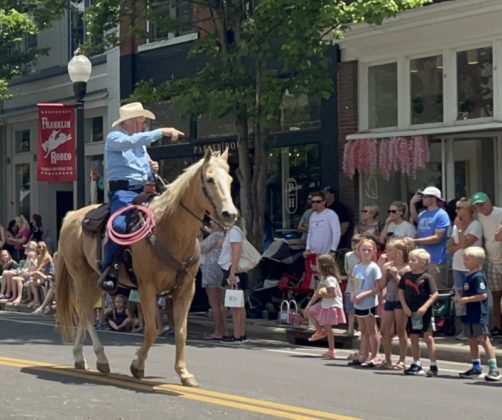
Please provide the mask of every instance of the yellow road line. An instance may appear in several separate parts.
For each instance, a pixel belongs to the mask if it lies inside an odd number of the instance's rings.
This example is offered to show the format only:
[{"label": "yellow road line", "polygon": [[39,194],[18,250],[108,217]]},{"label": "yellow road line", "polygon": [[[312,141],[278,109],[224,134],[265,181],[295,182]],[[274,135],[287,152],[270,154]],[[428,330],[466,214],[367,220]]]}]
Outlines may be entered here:
[{"label": "yellow road line", "polygon": [[91,379],[103,383],[160,393],[216,405],[263,414],[276,417],[299,420],[316,418],[321,419],[354,420],[354,418],[321,411],[266,401],[259,400],[241,396],[197,388],[190,388],[179,385],[143,380],[137,380],[133,377],[117,374],[104,375],[96,371],[84,371],[76,370],[68,366],[58,365],[42,362],[6,357],[0,357],[0,365],[21,368],[28,368],[41,371],[86,379]]}]

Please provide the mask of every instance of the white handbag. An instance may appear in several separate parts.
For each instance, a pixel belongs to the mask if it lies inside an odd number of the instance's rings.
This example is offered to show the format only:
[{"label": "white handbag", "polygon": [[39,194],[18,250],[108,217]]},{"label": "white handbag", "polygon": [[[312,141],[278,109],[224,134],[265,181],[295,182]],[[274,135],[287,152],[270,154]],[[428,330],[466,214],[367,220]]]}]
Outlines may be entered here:
[{"label": "white handbag", "polygon": [[244,297],[244,291],[239,289],[226,289],[225,293],[225,297],[224,306],[227,307],[242,308],[245,306]]},{"label": "white handbag", "polygon": [[237,272],[241,273],[250,271],[261,261],[262,256],[250,242],[243,236],[243,239],[241,243],[241,253],[238,265]]}]

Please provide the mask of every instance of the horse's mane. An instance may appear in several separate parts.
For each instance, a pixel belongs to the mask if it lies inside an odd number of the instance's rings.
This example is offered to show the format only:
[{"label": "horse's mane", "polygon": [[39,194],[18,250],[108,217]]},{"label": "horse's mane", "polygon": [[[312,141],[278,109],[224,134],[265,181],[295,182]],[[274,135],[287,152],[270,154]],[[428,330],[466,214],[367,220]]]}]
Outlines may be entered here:
[{"label": "horse's mane", "polygon": [[[203,167],[205,159],[203,158],[186,168],[173,182],[169,184],[166,191],[152,201],[150,208],[157,219],[171,216],[179,205],[181,199],[187,191],[190,186],[191,181],[201,179],[196,175]],[[213,152],[209,163],[225,167],[228,172],[229,169],[228,163],[224,159],[220,159],[220,152]]]}]

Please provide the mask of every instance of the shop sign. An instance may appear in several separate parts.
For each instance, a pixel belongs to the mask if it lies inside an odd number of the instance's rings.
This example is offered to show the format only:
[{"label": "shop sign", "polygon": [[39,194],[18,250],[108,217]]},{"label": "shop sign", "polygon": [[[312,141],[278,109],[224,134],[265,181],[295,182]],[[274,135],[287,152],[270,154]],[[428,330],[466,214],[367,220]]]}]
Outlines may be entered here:
[{"label": "shop sign", "polygon": [[76,148],[75,141],[75,128],[74,105],[52,104],[37,104],[38,110],[38,144],[37,177],[37,181],[56,182],[69,182],[75,180],[75,152]]},{"label": "shop sign", "polygon": [[202,144],[193,146],[193,155],[203,155],[209,146],[214,151],[218,151],[223,152],[227,147],[231,151],[237,150],[238,146],[237,141],[223,141],[218,143]]},{"label": "shop sign", "polygon": [[296,213],[298,204],[298,192],[297,183],[294,178],[289,178],[286,182],[285,188],[286,194],[286,211],[290,214]]}]

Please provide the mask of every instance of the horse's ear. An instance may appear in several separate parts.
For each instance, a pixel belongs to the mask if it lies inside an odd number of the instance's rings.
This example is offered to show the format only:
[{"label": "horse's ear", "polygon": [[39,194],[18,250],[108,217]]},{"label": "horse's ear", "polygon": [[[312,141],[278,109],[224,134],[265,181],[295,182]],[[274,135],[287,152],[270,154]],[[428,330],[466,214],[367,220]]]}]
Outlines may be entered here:
[{"label": "horse's ear", "polygon": [[229,149],[230,148],[226,147],[224,152],[222,153],[220,157],[226,161],[228,161],[228,157]]},{"label": "horse's ear", "polygon": [[211,147],[207,147],[205,153],[204,158],[205,162],[207,162],[211,159],[212,155],[212,151]]}]

